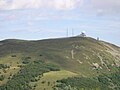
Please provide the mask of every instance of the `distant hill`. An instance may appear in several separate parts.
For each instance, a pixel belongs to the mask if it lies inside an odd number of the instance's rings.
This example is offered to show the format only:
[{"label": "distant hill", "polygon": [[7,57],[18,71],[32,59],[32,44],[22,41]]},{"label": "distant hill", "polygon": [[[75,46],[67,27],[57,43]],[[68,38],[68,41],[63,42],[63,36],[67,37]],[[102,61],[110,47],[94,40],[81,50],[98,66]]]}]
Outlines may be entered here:
[{"label": "distant hill", "polygon": [[[88,76],[97,75],[101,73],[101,72],[106,73],[114,72],[116,67],[120,66],[120,49],[119,47],[109,43],[103,41],[99,41],[95,39],[88,37],[72,37],[68,38],[52,39],[34,41],[30,41],[10,39],[6,40],[0,41],[0,63],[4,63],[9,64],[13,62],[13,61],[11,61],[10,57],[16,59],[16,61],[14,59],[14,64],[15,62],[21,63],[22,61],[21,57],[22,58],[25,57],[29,57],[33,58],[30,60],[43,60],[46,62],[53,63],[57,65],[61,68],[72,72],[77,73],[83,76]],[[15,55],[17,57],[12,57]]]},{"label": "distant hill", "polygon": [[[110,90],[119,90],[119,86],[120,84],[119,80],[120,55],[120,47],[117,46],[113,44],[103,41],[97,40],[93,38],[89,37],[70,37],[68,38],[49,39],[43,40],[31,41],[25,40],[9,39],[1,41],[0,42],[0,90],[56,90],[54,89],[61,90],[80,90],[89,90],[93,89],[98,90]],[[58,82],[57,84],[57,80],[62,80],[60,85]]]}]

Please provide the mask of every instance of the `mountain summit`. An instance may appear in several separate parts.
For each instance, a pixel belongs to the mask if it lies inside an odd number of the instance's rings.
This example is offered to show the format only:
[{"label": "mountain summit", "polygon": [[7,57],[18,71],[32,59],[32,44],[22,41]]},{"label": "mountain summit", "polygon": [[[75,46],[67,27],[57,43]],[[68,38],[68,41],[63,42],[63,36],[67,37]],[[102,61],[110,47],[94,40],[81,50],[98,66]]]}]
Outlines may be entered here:
[{"label": "mountain summit", "polygon": [[98,40],[88,37],[83,37],[77,36],[79,37],[60,38],[56,39],[52,39],[33,41],[19,40],[15,39],[11,39],[0,41],[0,90],[92,90],[90,89],[97,90],[119,90],[119,82],[120,52],[120,47],[114,45],[103,41]]},{"label": "mountain summit", "polygon": [[47,62],[53,63],[57,65],[63,69],[77,73],[84,76],[98,75],[99,73],[104,72],[106,73],[113,72],[115,67],[116,67],[120,66],[120,49],[119,47],[109,43],[101,41],[88,37],[73,37],[69,38],[51,39],[35,41],[16,40],[14,39],[15,40],[9,39],[11,40],[5,40],[0,42],[0,57],[5,59],[2,60],[1,58],[0,62],[7,62],[7,64],[10,64],[11,61],[7,60],[8,57],[14,55],[15,55],[16,60],[13,62],[21,62],[21,58],[24,57],[30,57],[33,59],[39,60],[39,59],[44,61]]}]

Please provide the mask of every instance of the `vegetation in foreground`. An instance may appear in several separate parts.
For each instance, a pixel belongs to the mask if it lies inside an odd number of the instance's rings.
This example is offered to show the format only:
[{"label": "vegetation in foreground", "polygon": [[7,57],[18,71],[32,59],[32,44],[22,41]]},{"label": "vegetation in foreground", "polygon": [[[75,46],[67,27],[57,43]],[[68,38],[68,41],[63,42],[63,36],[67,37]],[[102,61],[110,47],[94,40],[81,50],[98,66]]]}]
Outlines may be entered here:
[{"label": "vegetation in foreground", "polygon": [[42,76],[41,79],[39,81],[35,82],[31,82],[30,85],[33,86],[37,85],[35,89],[36,90],[53,90],[53,87],[58,83],[55,81],[59,80],[66,79],[69,77],[74,77],[78,75],[69,71],[63,70],[59,70],[61,71],[51,71],[43,74],[43,78]]},{"label": "vegetation in foreground", "polygon": [[57,81],[59,83],[55,86],[54,90],[120,90],[120,67],[116,73],[113,73],[108,75],[104,74],[105,75],[99,75],[99,76],[94,78],[80,77],[75,77],[61,80]]},{"label": "vegetation in foreground", "polygon": [[[0,85],[0,90],[30,90],[34,88],[29,85],[29,82],[33,82],[38,81],[43,75],[43,73],[51,71],[57,71],[60,69],[54,65],[50,64],[47,64],[39,60],[35,60],[37,61],[31,62],[31,63],[27,65],[22,67],[22,68],[17,74],[12,76],[10,79],[5,85],[1,86]],[[38,78],[35,77],[40,76],[42,76]]]}]

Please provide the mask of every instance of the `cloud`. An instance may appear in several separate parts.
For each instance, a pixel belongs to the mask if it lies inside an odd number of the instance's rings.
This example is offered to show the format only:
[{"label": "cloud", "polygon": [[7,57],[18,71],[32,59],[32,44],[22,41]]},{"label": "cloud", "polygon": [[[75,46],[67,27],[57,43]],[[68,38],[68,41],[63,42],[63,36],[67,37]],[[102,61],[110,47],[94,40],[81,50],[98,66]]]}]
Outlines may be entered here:
[{"label": "cloud", "polygon": [[0,10],[14,10],[18,9],[16,10],[21,9],[38,9],[42,8],[47,9],[65,10],[72,10],[76,9],[81,10],[87,12],[97,12],[99,16],[100,15],[103,15],[105,12],[105,14],[107,13],[111,14],[109,13],[120,13],[120,0],[0,0]]},{"label": "cloud", "polygon": [[[71,11],[79,10],[77,11],[82,11],[84,12],[75,13],[76,14],[80,15],[80,14],[85,12],[85,13],[89,14],[90,13],[99,15],[97,16],[107,15],[105,14],[109,15],[113,14],[116,15],[120,15],[120,0],[0,0],[0,10],[12,10],[27,9],[37,9],[39,10],[44,9],[52,11],[53,10],[57,10],[55,11],[60,10],[69,11],[73,10]],[[50,12],[46,12],[46,14],[47,16],[47,13],[51,13]]]},{"label": "cloud", "polygon": [[48,0],[50,1],[46,0],[0,0],[0,9],[4,10],[8,10],[21,9],[28,9],[33,8],[31,9],[35,8],[39,9],[37,8],[51,8],[63,10],[69,9],[73,9],[76,8],[78,2],[83,0]]},{"label": "cloud", "polygon": [[103,13],[107,14],[107,13],[111,14],[115,14],[120,13],[120,0],[91,0],[91,5],[92,9],[97,11],[99,15],[100,12],[100,14]]}]

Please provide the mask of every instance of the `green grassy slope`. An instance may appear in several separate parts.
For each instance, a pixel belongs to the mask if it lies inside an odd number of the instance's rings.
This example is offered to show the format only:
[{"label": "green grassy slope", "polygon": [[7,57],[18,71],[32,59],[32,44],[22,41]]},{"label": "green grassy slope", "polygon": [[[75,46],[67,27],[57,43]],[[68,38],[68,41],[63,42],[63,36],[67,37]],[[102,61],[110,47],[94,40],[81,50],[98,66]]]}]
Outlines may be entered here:
[{"label": "green grassy slope", "polygon": [[[7,62],[9,64],[10,62],[14,63],[21,63],[21,58],[25,57],[29,57],[33,58],[30,60],[37,59],[41,59],[47,62],[53,63],[59,66],[63,69],[74,72],[80,74],[84,76],[88,76],[97,75],[102,72],[104,72],[108,73],[114,71],[114,68],[112,68],[113,66],[116,67],[118,62],[120,62],[120,60],[114,60],[116,59],[114,55],[111,55],[113,54],[109,52],[110,48],[108,47],[117,48],[116,46],[112,47],[111,45],[107,43],[103,44],[103,42],[95,40],[95,39],[87,37],[73,37],[71,38],[52,39],[47,40],[33,41],[15,40],[5,40],[0,42],[0,63],[4,63],[3,64]],[[9,57],[12,55],[16,55],[16,57],[12,57],[8,59],[8,55]],[[13,62],[13,59],[17,59],[15,60]],[[113,51],[112,51],[113,53],[115,52]],[[119,53],[118,56],[119,58]],[[109,46],[106,46],[107,45]]]},{"label": "green grassy slope", "polygon": [[[47,63],[56,65],[60,67],[61,71],[57,72],[50,72],[46,74],[38,81],[34,83],[32,83],[32,85],[36,84],[38,85],[35,89],[37,90],[46,88],[51,88],[51,90],[52,90],[53,85],[49,86],[48,87],[48,83],[43,84],[41,83],[42,81],[41,80],[48,82],[50,81],[53,84],[55,81],[69,77],[74,76],[75,73],[77,76],[88,77],[88,78],[97,77],[100,75],[104,74],[108,74],[116,72],[118,67],[120,66],[120,47],[114,45],[106,42],[100,41],[98,41],[92,38],[88,37],[72,37],[70,38],[50,39],[47,40],[31,41],[22,40],[12,39],[1,41],[0,42],[0,86],[5,84],[16,74],[21,70],[23,66],[29,66],[29,63],[33,62],[36,60],[41,60]],[[8,68],[3,68],[1,67],[6,66],[7,64]],[[57,77],[53,80],[52,78],[55,77]],[[58,74],[60,75],[56,75],[56,73]]]},{"label": "green grassy slope", "polygon": [[[91,76],[100,74],[102,72],[107,72],[105,73],[113,72],[115,71],[114,67],[116,67],[120,65],[120,48],[114,45],[104,42],[98,41],[92,38],[86,37],[73,37],[69,38],[51,39],[46,40],[34,41],[16,40],[14,39],[1,41],[0,44],[0,63],[3,64],[11,65],[11,67],[15,67],[20,64],[22,64],[22,59],[25,57],[31,57],[30,61],[31,60],[38,60],[38,59],[55,64],[59,66],[63,69],[76,73],[77,73],[83,76]],[[116,57],[115,53],[116,55],[117,53],[117,59]],[[15,54],[15,58],[14,56]]]},{"label": "green grassy slope", "polygon": [[60,71],[53,71],[46,73],[43,74],[43,76],[39,81],[35,82],[31,82],[30,85],[31,86],[35,86],[36,84],[36,86],[35,90],[45,90],[43,89],[48,90],[53,90],[53,88],[56,84],[56,81],[59,80],[65,79],[69,77],[73,77],[78,75],[76,74],[68,71],[62,70]]}]

